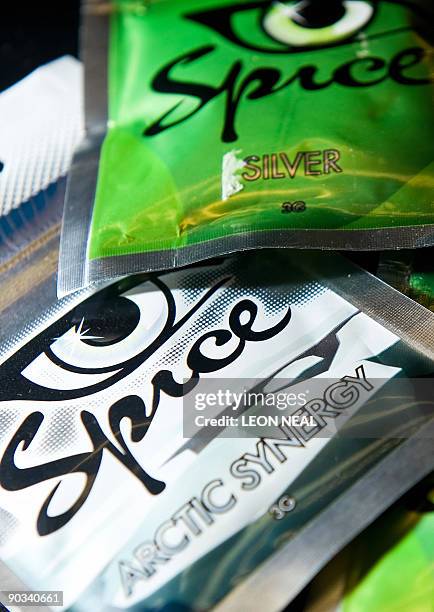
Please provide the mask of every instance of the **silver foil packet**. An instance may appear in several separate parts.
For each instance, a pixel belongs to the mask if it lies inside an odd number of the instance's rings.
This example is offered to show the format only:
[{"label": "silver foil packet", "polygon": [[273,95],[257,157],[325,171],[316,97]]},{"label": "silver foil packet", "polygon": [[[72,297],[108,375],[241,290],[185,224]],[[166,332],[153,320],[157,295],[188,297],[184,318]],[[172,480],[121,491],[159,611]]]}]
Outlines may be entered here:
[{"label": "silver foil packet", "polygon": [[[252,579],[266,592],[258,574],[282,554],[286,560],[273,570],[276,577],[288,571],[288,546],[301,546],[300,538],[345,495],[387,461],[402,448],[432,421],[430,410],[421,410],[412,381],[434,373],[434,315],[335,254],[263,251],[171,272],[133,276],[97,290],[93,289],[55,301],[54,274],[39,283],[37,274],[27,275],[28,265],[44,267],[44,255],[33,255],[14,277],[23,281],[20,316],[12,319],[2,337],[0,379],[0,557],[10,572],[31,589],[63,592],[63,608],[76,611],[155,610],[163,609],[206,610],[220,602],[222,609],[237,609],[237,596],[248,602],[243,584],[248,584],[253,611],[255,590]],[[185,419],[202,381],[225,381],[265,380],[270,391],[304,392],[315,382],[315,394],[296,407],[315,420],[313,424],[277,425],[251,430],[241,425],[236,436],[229,437],[226,425],[205,436],[185,436]],[[378,500],[362,521],[360,510],[337,537],[337,527],[326,523],[326,531],[341,543],[384,507],[380,491],[388,492],[390,501],[411,481],[387,478],[390,468],[375,480]],[[315,553],[311,570],[287,575],[293,586],[265,609],[275,610],[293,595],[326,558],[306,539],[305,554]],[[421,477],[432,465],[422,452],[412,454],[412,477]],[[397,402],[395,382],[402,379],[410,394]],[[6,323],[16,305],[10,302],[1,314]],[[330,385],[338,385],[340,400],[330,400]],[[245,416],[257,413],[258,405],[245,409]],[[227,414],[227,405],[216,413]]]}]

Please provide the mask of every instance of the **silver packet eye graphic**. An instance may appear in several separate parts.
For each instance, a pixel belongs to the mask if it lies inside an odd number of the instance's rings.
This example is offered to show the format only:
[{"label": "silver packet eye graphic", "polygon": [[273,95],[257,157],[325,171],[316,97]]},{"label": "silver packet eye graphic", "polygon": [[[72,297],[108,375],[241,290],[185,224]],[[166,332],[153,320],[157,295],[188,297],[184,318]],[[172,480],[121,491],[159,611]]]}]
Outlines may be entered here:
[{"label": "silver packet eye graphic", "polygon": [[[33,321],[9,327],[14,339],[0,346],[0,555],[7,567],[31,589],[63,591],[64,609],[79,611],[149,610],[176,603],[192,610],[205,610],[223,600],[230,589],[301,536],[311,522],[428,424],[430,413],[419,409],[412,379],[432,374],[434,315],[337,255],[278,251],[247,254],[172,272],[132,276],[97,291],[90,289],[53,303],[36,317],[34,307],[47,285],[35,284],[24,298]],[[290,379],[287,391],[316,389],[300,407],[328,425],[313,431],[300,425],[271,427],[262,432],[241,430],[239,436],[229,436],[226,426],[205,437],[185,434],[185,417],[202,382],[265,380],[271,392]],[[401,379],[409,395],[404,406],[385,401]],[[253,416],[257,405],[245,408],[245,416]]]}]

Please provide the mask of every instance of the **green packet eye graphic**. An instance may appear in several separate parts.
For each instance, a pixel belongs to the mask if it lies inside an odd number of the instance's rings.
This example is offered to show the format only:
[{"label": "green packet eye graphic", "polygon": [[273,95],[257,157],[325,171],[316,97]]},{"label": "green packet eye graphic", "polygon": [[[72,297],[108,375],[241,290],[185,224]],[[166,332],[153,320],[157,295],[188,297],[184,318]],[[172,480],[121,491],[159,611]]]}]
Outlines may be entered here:
[{"label": "green packet eye graphic", "polygon": [[[92,287],[56,301],[54,275],[20,295],[22,324],[14,317],[15,303],[2,308],[0,320],[0,576],[4,566],[31,589],[63,592],[63,609],[86,612],[171,609],[208,610],[289,544],[301,538],[307,529],[374,469],[393,459],[431,417],[420,409],[414,387],[417,375],[432,386],[434,314],[333,253],[306,253],[302,260],[296,251],[282,250],[249,253],[176,271],[129,276],[96,292]],[[247,390],[258,393],[257,380],[271,397],[278,390],[293,402],[289,410],[310,421],[272,423],[256,429],[244,424],[234,432],[227,421],[213,429],[189,434],[191,407],[199,417],[207,416],[198,393],[211,381],[220,385],[248,383]],[[378,500],[388,477],[395,487],[405,487],[405,469],[420,478],[425,467],[419,452],[412,453],[397,477],[389,467],[356,502],[357,512],[344,505],[345,521],[324,521],[325,530],[340,527],[333,543],[348,539],[361,513],[360,501]],[[35,267],[47,265],[45,249],[35,253],[15,281],[36,280]],[[266,416],[271,411],[259,396],[256,405],[243,403],[238,417]],[[312,564],[299,580],[312,573],[322,555],[332,553],[329,546],[315,552]],[[227,416],[227,405],[216,404],[209,393],[209,405],[217,409],[216,419]],[[376,503],[366,509],[370,521],[381,508]],[[432,440],[425,439],[428,449],[432,470]],[[398,393],[397,384],[404,383],[406,394]],[[392,503],[392,494],[380,503]]]},{"label": "green packet eye graphic", "polygon": [[434,133],[430,71],[432,51],[426,30],[431,22],[427,3],[397,1],[293,2],[198,0],[148,2],[120,1],[88,6],[84,34],[87,136],[73,164],[64,216],[58,288],[61,295],[92,282],[136,272],[177,267],[224,253],[259,247],[285,247],[350,249],[411,248],[434,243],[432,148]]}]

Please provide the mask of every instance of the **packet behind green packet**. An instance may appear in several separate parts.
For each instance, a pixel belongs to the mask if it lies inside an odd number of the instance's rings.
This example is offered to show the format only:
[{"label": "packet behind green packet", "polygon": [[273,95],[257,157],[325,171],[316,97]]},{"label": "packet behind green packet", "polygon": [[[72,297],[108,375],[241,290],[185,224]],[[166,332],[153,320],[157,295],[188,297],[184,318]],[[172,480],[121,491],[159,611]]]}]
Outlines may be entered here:
[{"label": "packet behind green packet", "polygon": [[404,248],[433,244],[432,159],[433,126],[429,64],[431,51],[424,30],[431,21],[423,2],[376,2],[310,3],[234,2],[226,0],[117,1],[88,9],[85,33],[87,139],[75,159],[66,203],[59,275],[59,296],[89,283],[134,272],[179,267],[212,256],[255,247],[296,247],[344,249]]}]

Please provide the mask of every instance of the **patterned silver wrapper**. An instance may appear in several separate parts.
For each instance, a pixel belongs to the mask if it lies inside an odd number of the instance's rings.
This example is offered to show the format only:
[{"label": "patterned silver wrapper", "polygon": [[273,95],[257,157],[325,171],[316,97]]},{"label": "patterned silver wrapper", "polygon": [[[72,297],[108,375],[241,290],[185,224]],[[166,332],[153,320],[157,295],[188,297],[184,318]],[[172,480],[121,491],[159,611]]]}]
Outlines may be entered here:
[{"label": "patterned silver wrapper", "polygon": [[[21,298],[11,298],[1,314],[9,329],[1,347],[0,460],[0,547],[2,559],[11,571],[31,589],[64,591],[64,608],[83,611],[179,609],[204,610],[219,602],[223,609],[235,609],[251,595],[248,609],[253,609],[258,584],[270,610],[279,609],[335,551],[432,466],[425,453],[429,434],[419,436],[420,449],[409,454],[408,443],[429,424],[430,413],[420,411],[413,397],[397,405],[393,383],[432,373],[434,315],[337,255],[278,251],[247,254],[173,272],[129,277],[111,285],[55,301],[54,274],[38,275],[57,248],[48,242],[15,268],[14,280],[22,286]],[[320,409],[330,433],[278,427],[227,438],[225,427],[208,437],[184,437],[184,416],[195,388],[202,380],[266,380],[271,386],[283,378],[292,380],[287,387],[294,392],[315,381],[316,395],[307,403],[314,415],[332,380],[351,387],[367,380],[370,393],[358,395],[341,410]],[[375,484],[377,503],[366,504],[367,515],[349,494],[367,478]],[[311,530],[326,513],[340,517],[341,528],[323,522],[320,533]],[[290,561],[293,550],[308,555],[301,574]],[[277,588],[270,575],[288,581],[288,589]],[[408,477],[395,455],[405,452]],[[399,467],[402,478],[391,477],[390,463]],[[381,434],[363,435],[367,421],[373,429]],[[323,539],[325,533],[334,535],[332,544]],[[389,460],[387,471],[375,473]],[[15,309],[20,316],[8,319]]]}]

